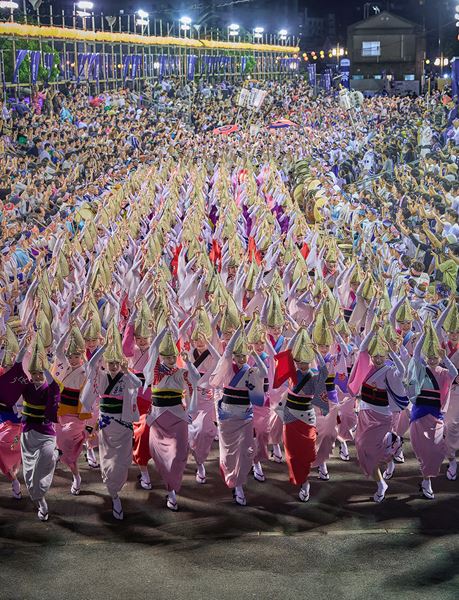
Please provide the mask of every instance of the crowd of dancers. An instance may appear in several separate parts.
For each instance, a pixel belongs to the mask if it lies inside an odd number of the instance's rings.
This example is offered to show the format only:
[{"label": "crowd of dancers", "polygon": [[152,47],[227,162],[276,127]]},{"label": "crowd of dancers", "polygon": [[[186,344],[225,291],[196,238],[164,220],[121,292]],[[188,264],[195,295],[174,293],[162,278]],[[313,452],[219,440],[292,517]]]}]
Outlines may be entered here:
[{"label": "crowd of dancers", "polygon": [[[332,478],[326,464],[336,444],[342,461],[350,460],[348,444],[353,443],[362,473],[375,481],[374,502],[383,502],[397,463],[404,462],[403,443],[408,437],[420,468],[420,494],[433,500],[432,482],[446,460],[446,478],[456,481],[459,443],[459,316],[457,302],[458,242],[457,109],[441,97],[412,99],[379,98],[368,101],[354,117],[333,98],[314,98],[305,82],[270,84],[284,99],[259,118],[257,130],[242,127],[230,136],[196,128],[183,120],[172,127],[145,108],[119,103],[116,118],[125,133],[107,131],[107,103],[86,99],[86,129],[61,114],[56,126],[85,132],[89,126],[106,137],[82,137],[82,143],[104,144],[111,167],[105,173],[104,160],[88,167],[85,153],[77,189],[63,176],[65,191],[43,189],[43,201],[60,207],[41,222],[34,207],[2,206],[0,432],[0,470],[11,483],[13,498],[22,499],[20,472],[41,521],[50,518],[46,498],[57,464],[72,471],[71,495],[78,496],[84,483],[79,468],[83,451],[90,468],[99,469],[113,504],[113,517],[123,520],[121,493],[133,463],[137,465],[140,488],[150,491],[153,467],[166,488],[166,507],[175,512],[187,462],[194,461],[198,486],[206,483],[206,465],[213,442],[218,438],[220,471],[237,504],[245,506],[247,478],[265,482],[265,461],[286,462],[290,481],[299,502],[309,501],[311,468],[324,480]],[[14,158],[21,157],[19,117],[3,142]],[[288,111],[290,126],[279,130],[268,126],[278,110]],[[109,150],[118,144],[126,149],[118,169]],[[222,108],[208,105],[208,118],[218,126]],[[33,157],[38,170],[48,168],[48,158]],[[147,123],[153,138],[134,136]],[[54,148],[40,144],[52,159]],[[81,165],[78,152],[72,162]]]}]

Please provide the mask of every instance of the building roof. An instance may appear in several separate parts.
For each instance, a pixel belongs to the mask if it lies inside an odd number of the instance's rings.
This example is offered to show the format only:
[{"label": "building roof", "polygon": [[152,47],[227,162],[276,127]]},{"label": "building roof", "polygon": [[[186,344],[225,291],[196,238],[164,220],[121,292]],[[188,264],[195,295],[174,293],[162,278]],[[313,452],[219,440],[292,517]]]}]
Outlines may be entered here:
[{"label": "building roof", "polygon": [[365,30],[380,31],[386,29],[393,29],[414,31],[420,28],[419,24],[408,20],[398,15],[396,15],[388,11],[384,11],[368,18],[357,22],[349,26],[348,31]]}]

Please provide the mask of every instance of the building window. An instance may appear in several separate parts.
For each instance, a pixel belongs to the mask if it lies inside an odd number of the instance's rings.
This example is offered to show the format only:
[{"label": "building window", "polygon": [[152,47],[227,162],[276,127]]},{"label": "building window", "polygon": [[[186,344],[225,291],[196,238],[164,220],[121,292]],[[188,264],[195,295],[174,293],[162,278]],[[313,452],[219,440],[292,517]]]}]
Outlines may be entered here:
[{"label": "building window", "polygon": [[380,45],[380,41],[371,41],[369,42],[362,42],[362,56],[380,56],[381,52]]},{"label": "building window", "polygon": [[404,77],[404,81],[414,81],[415,79],[415,75],[413,74],[405,74]]},{"label": "building window", "polygon": [[383,79],[382,78],[382,75],[374,75],[374,79],[379,80]]},{"label": "building window", "polygon": [[354,80],[363,80],[364,78],[364,76],[362,75],[353,75],[352,78]]}]

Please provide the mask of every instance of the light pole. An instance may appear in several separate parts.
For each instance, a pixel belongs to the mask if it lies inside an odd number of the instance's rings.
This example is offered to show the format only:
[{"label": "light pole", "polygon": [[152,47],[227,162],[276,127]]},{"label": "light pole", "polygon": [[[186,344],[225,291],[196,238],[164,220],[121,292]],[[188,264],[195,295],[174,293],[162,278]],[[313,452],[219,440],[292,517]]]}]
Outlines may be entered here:
[{"label": "light pole", "polygon": [[253,30],[253,38],[257,40],[261,43],[263,39],[263,35],[264,29],[263,27],[255,27]]},{"label": "light pole", "polygon": [[187,31],[190,32],[188,37],[191,37],[191,26],[192,20],[190,17],[184,16],[180,18],[180,30],[183,31],[185,39],[187,36]]},{"label": "light pole", "polygon": [[286,46],[286,43],[288,32],[286,29],[281,29],[278,34],[279,36],[279,41],[282,43],[280,44]]},{"label": "light pole", "polygon": [[238,37],[240,33],[240,29],[239,25],[234,23],[228,26],[228,42],[232,37],[233,41],[236,37]]},{"label": "light pole", "polygon": [[9,9],[10,11],[10,21],[13,22],[14,20],[14,10],[18,9],[19,6],[18,3],[11,0],[1,0],[0,3],[0,9]]},{"label": "light pole", "polygon": [[94,7],[94,3],[88,0],[81,0],[73,5],[74,11],[74,28],[76,28],[76,16],[82,17],[83,29],[86,30],[86,18],[92,15],[93,13],[87,11],[91,11]]},{"label": "light pole", "polygon": [[148,35],[150,34],[149,27],[149,13],[141,9],[139,9],[136,13],[138,17],[136,21],[136,26],[137,26],[141,27],[141,31],[142,35],[144,35],[146,29]]},{"label": "light pole", "polygon": [[[87,0],[81,0],[78,2],[73,4],[73,26],[76,30],[76,17],[79,16],[82,20],[83,30],[86,30],[86,18],[91,16],[92,12],[88,12],[94,8],[94,2]],[[77,43],[75,40],[74,51],[74,57],[75,73],[78,73],[78,50]],[[85,40],[84,42],[83,48],[84,53],[86,53],[87,48]]]}]

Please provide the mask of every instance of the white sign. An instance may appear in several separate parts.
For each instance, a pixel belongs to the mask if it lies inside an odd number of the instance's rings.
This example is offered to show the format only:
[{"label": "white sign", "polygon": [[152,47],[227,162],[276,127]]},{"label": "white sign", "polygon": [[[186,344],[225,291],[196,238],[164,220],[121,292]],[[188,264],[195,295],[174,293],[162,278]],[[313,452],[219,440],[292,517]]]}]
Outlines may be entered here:
[{"label": "white sign", "polygon": [[237,103],[239,107],[247,107],[250,95],[250,91],[244,88],[240,90],[240,92]]}]

